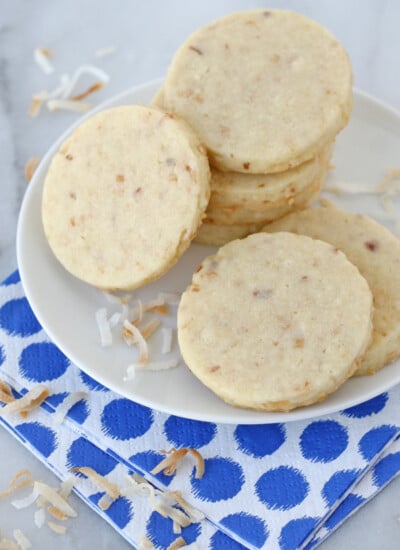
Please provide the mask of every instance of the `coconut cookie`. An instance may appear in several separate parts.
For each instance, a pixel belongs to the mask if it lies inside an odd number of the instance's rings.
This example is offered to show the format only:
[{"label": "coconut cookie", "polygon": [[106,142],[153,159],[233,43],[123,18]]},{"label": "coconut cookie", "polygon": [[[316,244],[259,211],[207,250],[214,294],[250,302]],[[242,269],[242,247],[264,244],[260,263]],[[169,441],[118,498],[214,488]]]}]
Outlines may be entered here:
[{"label": "coconut cookie", "polygon": [[268,223],[278,219],[289,213],[306,207],[319,197],[322,184],[325,178],[318,178],[285,200],[275,203],[268,203],[264,205],[264,209],[254,210],[243,208],[239,206],[225,207],[213,207],[209,205],[206,211],[208,222],[221,225],[242,224],[257,224]]},{"label": "coconut cookie", "polygon": [[333,143],[330,146],[308,161],[294,168],[281,172],[270,174],[247,174],[236,172],[224,172],[211,168],[211,179],[210,184],[211,192],[209,208],[229,208],[238,207],[250,210],[260,211],[265,210],[272,206],[277,206],[283,203],[290,203],[295,196],[311,183],[322,184],[326,176],[333,147]]},{"label": "coconut cookie", "polygon": [[290,215],[265,227],[265,232],[288,231],[302,234],[328,242],[342,250],[348,258],[360,271],[367,281],[374,297],[373,332],[371,343],[355,374],[359,375],[372,374],[400,356],[400,241],[384,227],[367,216],[343,211],[335,207],[310,209]]},{"label": "coconut cookie", "polygon": [[221,246],[233,240],[245,237],[252,233],[260,231],[264,224],[230,225],[219,225],[211,223],[208,223],[206,219],[201,226],[194,240],[195,243],[208,245]]},{"label": "coconut cookie", "polygon": [[260,233],[234,241],[221,248],[216,254],[205,259],[193,277],[192,283],[182,296],[178,312],[178,335],[181,352],[188,367],[205,385],[227,402],[235,406],[259,410],[286,411],[321,400],[340,386],[354,371],[369,342],[371,333],[372,296],[365,279],[338,249],[324,242],[288,233],[271,234]]},{"label": "coconut cookie", "polygon": [[173,59],[163,86],[163,103],[166,110],[180,115],[191,125],[207,148],[211,164],[220,170],[250,173],[267,173],[283,171],[307,161],[334,139],[335,135],[347,124],[352,106],[352,72],[347,53],[333,35],[317,23],[297,13],[277,10],[251,10],[228,15],[194,32],[179,49]]},{"label": "coconut cookie", "polygon": [[209,199],[209,166],[205,151],[193,131],[182,121],[170,115],[143,106],[123,106],[100,112],[80,125],[62,145],[52,160],[44,185],[42,204],[42,215],[44,230],[50,246],[56,257],[69,272],[86,282],[102,289],[133,289],[159,277],[173,265],[187,248],[197,232]]}]

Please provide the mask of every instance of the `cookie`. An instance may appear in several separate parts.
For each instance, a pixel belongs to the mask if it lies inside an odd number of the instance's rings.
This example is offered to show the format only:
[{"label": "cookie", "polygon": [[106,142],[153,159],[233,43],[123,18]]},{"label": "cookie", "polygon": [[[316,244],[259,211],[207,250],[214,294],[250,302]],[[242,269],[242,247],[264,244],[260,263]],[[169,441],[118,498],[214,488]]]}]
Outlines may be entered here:
[{"label": "cookie", "polygon": [[209,199],[209,166],[205,151],[196,136],[186,123],[170,115],[143,106],[124,106],[103,111],[82,123],[66,140],[52,159],[44,185],[42,204],[42,217],[45,234],[55,256],[68,271],[83,281],[102,289],[133,289],[161,276],[175,263],[187,248],[197,232]]},{"label": "cookie", "polygon": [[267,232],[286,231],[302,234],[325,241],[342,250],[351,262],[357,267],[368,283],[374,298],[373,333],[371,343],[355,374],[360,375],[372,374],[400,356],[400,241],[384,227],[367,216],[343,211],[332,206],[327,208],[310,209],[290,215],[265,227]]},{"label": "cookie", "polygon": [[194,240],[195,243],[208,245],[221,246],[233,240],[245,237],[252,233],[260,231],[264,224],[230,225],[219,225],[211,223],[208,223],[206,219],[201,226]]},{"label": "cookie", "polygon": [[347,53],[333,35],[317,23],[300,14],[288,11],[260,9],[235,13],[221,18],[193,33],[178,50],[171,63],[163,87],[163,101],[166,111],[177,113],[189,123],[207,148],[211,165],[221,170],[248,173],[269,173],[283,171],[309,160],[332,141],[338,132],[347,124],[352,106],[352,72]]},{"label": "cookie", "polygon": [[205,259],[194,275],[191,284],[182,296],[178,311],[178,335],[181,352],[188,367],[207,387],[231,405],[257,410],[286,411],[321,400],[340,386],[354,372],[370,340],[371,332],[372,296],[367,283],[353,264],[349,262],[343,253],[331,245],[308,237],[284,233],[273,234],[259,233],[240,240],[236,240],[224,246],[215,254]]},{"label": "cookie", "polygon": [[272,174],[245,174],[237,172],[223,172],[211,168],[211,179],[210,183],[211,193],[209,205],[210,210],[222,207],[230,208],[239,207],[249,210],[261,211],[267,209],[271,206],[277,206],[283,203],[289,203],[295,196],[312,182],[319,183],[323,182],[326,176],[333,147],[333,144],[308,161],[294,168],[285,171]]},{"label": "cookie", "polygon": [[229,207],[216,207],[208,206],[206,212],[209,223],[214,223],[220,225],[257,224],[268,223],[278,219],[289,213],[306,207],[318,198],[325,175],[323,177],[319,177],[293,195],[276,203],[268,203],[264,205],[264,209],[254,210],[244,208],[239,206]]}]

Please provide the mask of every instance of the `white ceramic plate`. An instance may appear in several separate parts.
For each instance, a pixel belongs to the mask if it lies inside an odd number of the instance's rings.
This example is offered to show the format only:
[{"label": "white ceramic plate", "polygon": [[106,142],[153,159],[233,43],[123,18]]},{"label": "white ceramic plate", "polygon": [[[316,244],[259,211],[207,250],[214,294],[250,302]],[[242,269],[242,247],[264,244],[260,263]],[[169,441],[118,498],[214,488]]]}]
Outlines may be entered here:
[{"label": "white ceramic plate", "polygon": [[[101,348],[95,317],[96,309],[106,306],[112,311],[118,308],[109,304],[100,292],[74,278],[57,262],[49,248],[42,229],[41,218],[41,197],[44,178],[52,156],[71,131],[70,128],[51,148],[37,169],[25,195],[19,219],[17,249],[19,269],[27,297],[38,319],[53,342],[82,370],[109,388],[134,401],[165,412],[193,419],[215,422],[253,424],[291,421],[324,415],[352,406],[371,398],[400,382],[400,361],[392,364],[373,376],[353,378],[323,402],[288,413],[267,413],[242,410],[227,405],[201,384],[184,365],[172,370],[139,373],[132,382],[123,382],[127,366],[135,361],[135,351],[118,338],[111,348]],[[330,182],[343,181],[374,185],[382,179],[385,169],[399,162],[400,142],[400,116],[393,110],[360,92],[355,92],[354,110],[349,126],[338,136],[334,157],[335,170],[330,176]],[[193,244],[171,271],[159,280],[135,292],[136,296],[146,299],[157,296],[160,291],[183,291],[190,281],[193,271],[203,258],[215,249]],[[338,197],[333,200],[348,209],[371,215],[379,221],[384,214],[377,197],[356,195],[352,197]],[[97,110],[118,105],[149,102],[162,82],[157,81],[123,93],[100,106]],[[150,342],[152,360],[167,357],[160,355],[161,334],[156,334]],[[175,310],[163,323],[174,327]],[[176,345],[172,355],[179,353]]]}]

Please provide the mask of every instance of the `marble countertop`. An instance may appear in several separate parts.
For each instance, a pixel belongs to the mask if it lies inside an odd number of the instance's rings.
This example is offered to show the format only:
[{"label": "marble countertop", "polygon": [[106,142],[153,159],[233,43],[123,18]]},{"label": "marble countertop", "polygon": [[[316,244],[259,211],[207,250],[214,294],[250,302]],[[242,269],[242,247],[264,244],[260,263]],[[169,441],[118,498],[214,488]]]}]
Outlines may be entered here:
[{"label": "marble countertop", "polygon": [[[400,73],[398,69],[400,49],[400,3],[395,0],[321,0],[295,0],[277,1],[215,0],[211,2],[185,2],[178,0],[117,1],[95,0],[60,2],[52,0],[15,0],[11,2],[0,0],[0,221],[0,280],[16,267],[15,240],[18,213],[26,185],[23,170],[27,160],[34,156],[41,157],[53,142],[78,116],[73,113],[49,113],[45,111],[37,118],[28,118],[27,113],[33,92],[56,87],[60,73],[70,73],[82,63],[96,64],[111,76],[110,83],[93,98],[96,104],[113,95],[137,84],[152,80],[165,74],[172,54],[191,31],[216,17],[233,11],[255,7],[283,7],[304,13],[323,24],[337,36],[347,49],[354,67],[355,85],[400,110]],[[348,550],[398,549],[400,526],[396,519],[400,514],[400,479],[397,479],[320,546],[321,550],[344,548]],[[10,536],[13,528],[20,527],[31,538],[35,548],[48,549],[57,547],[61,550],[69,548],[129,548],[128,544],[94,513],[73,497],[80,516],[66,537],[58,537],[52,533],[39,531],[32,525],[31,515],[11,509],[9,505],[0,500],[0,529]],[[54,477],[18,443],[4,431],[0,429],[0,447],[3,451],[0,472],[0,491],[19,468],[29,467],[35,476],[54,483]],[[54,50],[55,74],[45,76],[33,61],[33,49],[40,46]],[[107,47],[116,47],[114,54],[97,59],[94,52]]]}]

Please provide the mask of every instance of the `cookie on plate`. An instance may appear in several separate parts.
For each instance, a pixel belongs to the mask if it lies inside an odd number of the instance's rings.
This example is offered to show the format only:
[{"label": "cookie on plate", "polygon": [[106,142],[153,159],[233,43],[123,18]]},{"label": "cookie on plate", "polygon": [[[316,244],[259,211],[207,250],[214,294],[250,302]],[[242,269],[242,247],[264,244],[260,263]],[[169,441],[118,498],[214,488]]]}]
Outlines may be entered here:
[{"label": "cookie on plate", "polygon": [[264,208],[254,209],[247,209],[241,206],[221,207],[215,207],[208,205],[206,212],[207,218],[210,223],[214,223],[220,225],[226,225],[257,224],[268,223],[278,219],[289,213],[300,209],[305,208],[318,198],[327,171],[327,167],[319,176],[302,188],[287,198],[276,202],[264,204]]},{"label": "cookie on plate", "polygon": [[400,241],[388,230],[367,216],[343,211],[333,206],[325,208],[309,209],[289,215],[265,227],[264,231],[273,232],[288,231],[313,237],[330,243],[344,252],[348,259],[357,267],[368,283],[374,298],[373,331],[371,343],[355,374],[359,375],[372,374],[400,356]]},{"label": "cookie on plate", "polygon": [[189,123],[208,150],[211,165],[221,170],[249,173],[267,173],[283,171],[309,160],[331,142],[348,121],[352,106],[352,72],[348,57],[344,49],[334,36],[319,24],[302,15],[289,11],[259,9],[240,12],[223,17],[201,28],[192,34],[177,51],[170,65],[163,87],[162,103],[167,111],[177,113]]},{"label": "cookie on plate", "polygon": [[208,203],[210,171],[206,153],[195,134],[186,123],[171,115],[142,106],[122,106],[102,111],[85,121],[67,138],[53,158],[45,180],[42,203],[42,217],[45,234],[55,256],[68,271],[83,281],[102,289],[133,289],[161,276],[179,259],[196,234]]},{"label": "cookie on plate", "polygon": [[258,410],[286,411],[321,400],[340,386],[355,370],[370,340],[371,332],[372,296],[367,283],[354,265],[349,262],[343,253],[331,245],[308,237],[284,233],[273,234],[259,233],[240,240],[236,240],[224,246],[215,254],[205,259],[194,275],[191,284],[182,296],[178,311],[178,335],[180,348],[186,364],[196,377],[226,402],[235,406]]}]

